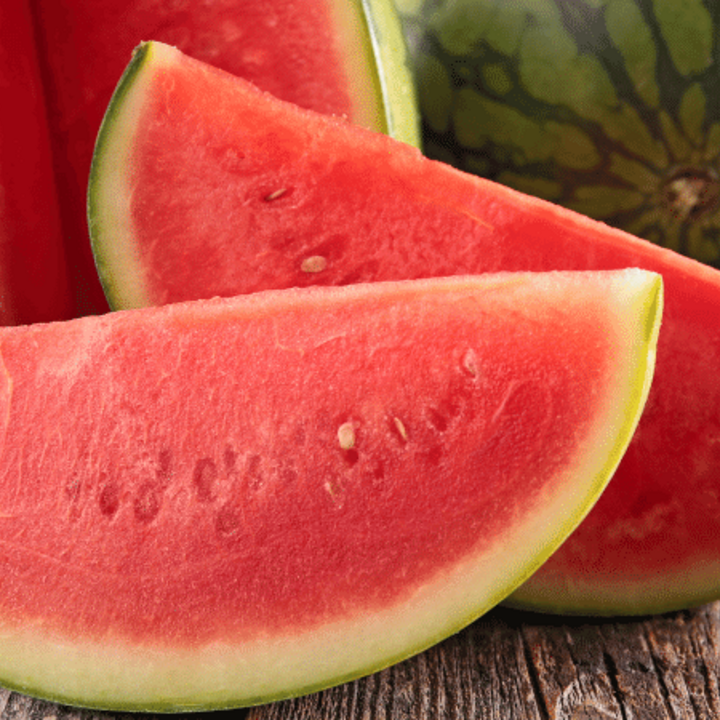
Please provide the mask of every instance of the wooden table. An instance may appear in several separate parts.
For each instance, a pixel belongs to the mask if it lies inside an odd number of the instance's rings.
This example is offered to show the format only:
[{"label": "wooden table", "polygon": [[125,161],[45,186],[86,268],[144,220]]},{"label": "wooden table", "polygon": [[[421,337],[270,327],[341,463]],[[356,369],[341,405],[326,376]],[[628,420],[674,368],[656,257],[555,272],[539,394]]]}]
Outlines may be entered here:
[{"label": "wooden table", "polygon": [[[321,720],[607,720],[687,720],[720,718],[720,602],[694,610],[634,620],[595,620],[546,617],[499,608],[493,611],[462,632],[421,655],[372,676],[315,695],[246,710],[193,715],[193,720]],[[127,720],[131,715],[78,710],[0,690],[0,720]]]}]

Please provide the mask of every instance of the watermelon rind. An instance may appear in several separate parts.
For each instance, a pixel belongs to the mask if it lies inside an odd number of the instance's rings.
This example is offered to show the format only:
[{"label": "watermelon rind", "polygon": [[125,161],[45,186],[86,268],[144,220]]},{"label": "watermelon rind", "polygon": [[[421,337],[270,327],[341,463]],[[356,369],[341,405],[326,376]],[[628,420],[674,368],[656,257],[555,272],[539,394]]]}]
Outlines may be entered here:
[{"label": "watermelon rind", "polygon": [[350,95],[354,108],[352,117],[348,118],[354,123],[385,134],[416,147],[421,145],[419,113],[415,86],[401,22],[392,0],[335,0],[327,5],[333,17],[337,44],[346,49],[341,54]]},{"label": "watermelon rind", "polygon": [[669,582],[667,577],[659,575],[653,582],[644,577],[634,592],[628,590],[628,577],[619,578],[616,583],[583,582],[582,578],[570,576],[566,573],[551,573],[549,565],[543,572],[535,574],[501,603],[505,606],[519,610],[554,615],[581,617],[612,618],[626,616],[650,616],[696,608],[717,601],[717,563],[696,563],[677,583]]},{"label": "watermelon rind", "polygon": [[[142,93],[138,93],[138,85],[142,85],[142,69],[157,48],[164,49],[165,45],[158,43],[142,43],[135,50],[114,92],[107,112],[101,125],[91,167],[88,191],[88,222],[95,263],[102,286],[111,309],[144,307],[149,304],[144,293],[139,261],[131,246],[132,229],[128,223],[117,224],[109,218],[129,218],[128,198],[109,189],[92,189],[99,187],[98,179],[106,173],[117,173],[124,176],[132,149],[134,125],[141,110]],[[112,231],[115,237],[112,248],[103,243],[101,250],[99,238]],[[119,268],[125,281],[120,288],[113,280]],[[117,108],[123,108],[123,116],[118,117]],[[127,122],[126,117],[135,121]]]},{"label": "watermelon rind", "polygon": [[[132,228],[113,225],[114,240],[111,247],[100,241],[109,234],[103,226],[102,215],[108,212],[117,218],[129,217],[128,208],[123,206],[124,199],[121,194],[94,193],[93,188],[99,186],[98,176],[122,176],[131,165],[128,161],[132,150],[132,138],[137,124],[132,117],[140,111],[143,98],[143,70],[148,63],[165,58],[172,63],[173,51],[164,43],[144,42],[136,48],[115,90],[99,132],[90,173],[88,197],[88,221],[96,267],[109,305],[112,309],[144,307],[150,304],[142,289],[140,263],[131,251]],[[409,145],[419,147],[419,134],[413,83],[407,67],[402,61],[405,46],[397,16],[388,0],[363,0],[364,19],[369,40],[372,44],[376,62],[368,64],[377,69],[372,81],[382,99],[385,116],[372,118],[371,124],[394,138]],[[126,281],[120,287],[111,279],[121,267]]]},{"label": "watermelon rind", "polygon": [[385,114],[380,120],[381,131],[398,140],[416,147],[421,147],[420,125],[415,86],[402,26],[392,0],[361,0],[364,12],[363,19],[366,24],[369,41],[373,51],[374,62],[373,66],[376,70],[374,81],[378,88]]},{"label": "watermelon rind", "polygon": [[720,113],[715,101],[718,64],[715,42],[720,4],[715,0],[693,0],[687,3],[626,1],[589,3],[584,0],[534,0],[527,2],[479,0],[439,3],[434,0],[395,0],[406,30],[419,92],[426,155],[569,208],[710,265],[720,268],[718,152]]},{"label": "watermelon rind", "polygon": [[[41,622],[0,621],[0,678],[6,687],[76,706],[132,711],[179,711],[228,708],[263,703],[312,692],[368,674],[415,654],[468,625],[499,602],[542,563],[583,518],[611,478],[638,423],[651,382],[663,305],[662,278],[639,269],[606,273],[542,273],[508,274],[323,288],[271,291],[234,298],[172,305],[73,321],[60,328],[56,325],[19,328],[17,339],[3,334],[3,396],[10,412],[13,392],[21,403],[25,378],[11,377],[11,345],[19,340],[41,345],[59,339],[78,347],[74,357],[41,358],[52,375],[69,371],[73,377],[98,348],[103,353],[118,327],[118,338],[130,338],[135,327],[150,346],[169,329],[180,335],[178,355],[141,370],[145,382],[167,381],[167,367],[188,351],[187,337],[202,337],[197,346],[213,353],[202,334],[204,326],[216,329],[242,318],[271,318],[293,341],[299,317],[315,320],[329,309],[358,307],[379,297],[390,307],[395,303],[447,302],[433,307],[437,318],[476,312],[482,318],[483,298],[507,294],[514,301],[506,320],[514,328],[522,316],[550,319],[561,308],[566,322],[573,326],[572,312],[588,308],[577,299],[600,287],[592,301],[611,332],[612,348],[604,386],[597,388],[591,421],[582,432],[583,441],[560,472],[559,485],[539,494],[529,513],[511,516],[517,521],[496,542],[432,576],[409,596],[370,612],[356,611],[296,634],[268,627],[259,638],[238,646],[219,637],[204,645],[174,647],[173,638],[154,644],[136,643],[112,631],[89,637],[67,636],[53,628],[52,613]],[[329,338],[314,339],[315,348],[337,339],[336,329],[354,327],[358,317],[354,309],[340,325],[322,328]],[[138,367],[132,344],[123,357]],[[278,335],[274,347],[284,352],[304,348],[281,345]],[[68,522],[61,511],[52,522]],[[120,344],[113,342],[114,352],[123,352]]]}]

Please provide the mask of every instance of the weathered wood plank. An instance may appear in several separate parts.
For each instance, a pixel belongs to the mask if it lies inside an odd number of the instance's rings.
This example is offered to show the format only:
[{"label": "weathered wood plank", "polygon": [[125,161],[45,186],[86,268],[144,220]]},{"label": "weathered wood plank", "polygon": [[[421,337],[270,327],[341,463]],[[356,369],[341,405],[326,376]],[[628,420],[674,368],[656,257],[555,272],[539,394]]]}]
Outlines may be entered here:
[{"label": "weathered wood plank", "polygon": [[[545,720],[545,716],[538,706],[536,694],[527,666],[523,641],[519,632],[493,616],[412,659],[384,670],[367,678],[310,696],[253,709],[247,720],[347,720],[419,720],[488,718],[494,720]],[[504,714],[503,709],[513,708],[513,715]],[[484,663],[484,658],[493,658],[492,664]]]},{"label": "weathered wood plank", "polygon": [[246,720],[247,710],[228,711],[227,713],[203,713],[181,714],[174,716],[170,716],[162,714],[117,713],[103,712],[77,708],[29,697],[25,695],[0,688],[0,720],[153,720],[165,720],[169,717],[184,718],[195,720],[218,720],[225,715],[228,720]]},{"label": "weathered wood plank", "polygon": [[[464,631],[416,657],[368,677],[306,697],[228,713],[206,714],[207,720],[230,717],[234,720],[504,720],[710,720],[720,717],[720,602],[694,610],[634,620],[596,620],[547,617],[498,608]],[[0,720],[137,720],[137,716],[79,710],[0,689]],[[205,714],[195,714],[191,719],[198,720]]]},{"label": "weathered wood plank", "polygon": [[415,658],[364,679],[310,696],[252,709],[246,720],[454,720],[673,720],[701,720],[720,717],[720,603],[697,610],[634,620],[600,620],[552,618],[498,609],[458,635]]}]

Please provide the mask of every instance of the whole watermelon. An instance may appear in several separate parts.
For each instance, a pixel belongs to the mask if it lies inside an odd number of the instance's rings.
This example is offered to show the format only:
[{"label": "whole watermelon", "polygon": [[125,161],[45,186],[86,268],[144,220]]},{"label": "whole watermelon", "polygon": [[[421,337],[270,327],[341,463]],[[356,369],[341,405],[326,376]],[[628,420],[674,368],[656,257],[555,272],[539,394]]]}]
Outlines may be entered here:
[{"label": "whole watermelon", "polygon": [[720,0],[424,0],[396,0],[411,48],[424,120],[425,152],[430,156],[568,207],[720,268],[720,68],[717,29],[720,25]]}]

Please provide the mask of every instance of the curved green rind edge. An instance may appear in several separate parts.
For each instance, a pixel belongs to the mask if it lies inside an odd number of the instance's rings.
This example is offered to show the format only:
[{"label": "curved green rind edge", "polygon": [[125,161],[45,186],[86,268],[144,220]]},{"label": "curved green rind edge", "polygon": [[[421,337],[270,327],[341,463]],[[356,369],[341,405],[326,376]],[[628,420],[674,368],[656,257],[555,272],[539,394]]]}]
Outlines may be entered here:
[{"label": "curved green rind edge", "polygon": [[400,19],[392,0],[361,0],[364,18],[374,54],[376,73],[375,81],[378,86],[385,112],[386,128],[384,132],[394,138],[417,148],[421,148],[420,118],[413,74],[411,69],[409,55]]},{"label": "curved green rind edge", "polygon": [[[397,140],[418,148],[421,146],[420,118],[415,88],[402,26],[392,0],[353,0],[358,6],[363,25],[361,43],[367,45],[369,52],[369,64],[373,73],[371,80],[378,103],[378,129]],[[144,42],[136,48],[112,95],[97,136],[89,176],[87,203],[87,219],[94,259],[101,284],[111,309],[125,307],[112,280],[112,273],[102,251],[104,229],[100,216],[101,205],[95,192],[99,183],[107,149],[123,114],[123,104],[149,57],[153,42]]]},{"label": "curved green rind edge", "polygon": [[[720,588],[720,582],[716,581],[714,588],[704,588],[696,593],[673,592],[671,602],[654,602],[646,596],[634,605],[630,605],[622,598],[614,603],[603,600],[593,603],[579,603],[575,601],[563,605],[560,594],[555,587],[546,591],[522,584],[510,595],[502,601],[503,605],[517,609],[549,614],[560,614],[568,616],[638,616],[661,613],[683,609],[717,599]],[[652,319],[662,315],[663,301],[663,293],[662,288],[647,300],[647,321],[645,329],[645,336],[652,347],[656,347],[659,334],[659,325]],[[655,358],[653,354],[638,371],[638,381],[634,389],[633,406],[644,407],[651,386]],[[611,458],[609,471],[612,476],[619,464],[639,422],[641,412],[634,418],[629,415],[625,433],[626,440],[622,447],[616,446],[613,460]],[[564,536],[569,538],[570,531]]]},{"label": "curved green rind edge", "polygon": [[133,87],[136,79],[149,57],[153,43],[142,43],[134,51],[114,91],[99,129],[93,154],[89,176],[87,202],[87,219],[91,245],[97,272],[105,295],[111,309],[118,309],[120,305],[117,291],[113,282],[111,269],[104,259],[102,248],[105,238],[105,229],[101,220],[102,215],[101,210],[102,205],[97,196],[97,189],[100,185],[108,146],[115,132],[115,128],[121,117],[124,100]]},{"label": "curved green rind edge", "polygon": [[451,626],[417,646],[391,657],[384,657],[380,663],[316,683],[311,683],[278,693],[255,697],[231,698],[219,702],[177,703],[163,701],[144,703],[125,702],[92,703],[81,697],[45,694],[39,688],[0,681],[5,688],[53,702],[102,711],[175,713],[233,709],[261,705],[311,694],[367,676],[415,656],[467,627],[498,604],[506,602],[509,594],[529,578],[553,553],[587,515],[610,481],[630,442],[642,414],[652,382],[655,364],[656,350],[663,310],[663,284],[661,276],[657,274],[638,312],[644,319],[643,332],[638,334],[633,355],[635,366],[632,376],[632,394],[626,405],[626,421],[618,433],[617,440],[607,460],[597,473],[586,494],[581,513],[558,527],[554,537],[515,580],[512,588],[502,587],[484,607],[476,608],[459,619]]},{"label": "curved green rind edge", "polygon": [[561,601],[562,595],[553,588],[542,591],[535,589],[526,591],[518,590],[509,597],[502,601],[502,605],[511,608],[546,615],[586,618],[598,618],[647,617],[696,608],[709,603],[717,601],[720,596],[720,580],[718,580],[718,562],[708,568],[707,572],[697,572],[697,582],[688,574],[678,575],[675,580],[660,576],[656,585],[651,590],[645,584],[635,602],[629,602],[624,592],[596,593],[597,603],[574,600],[566,604]]}]

